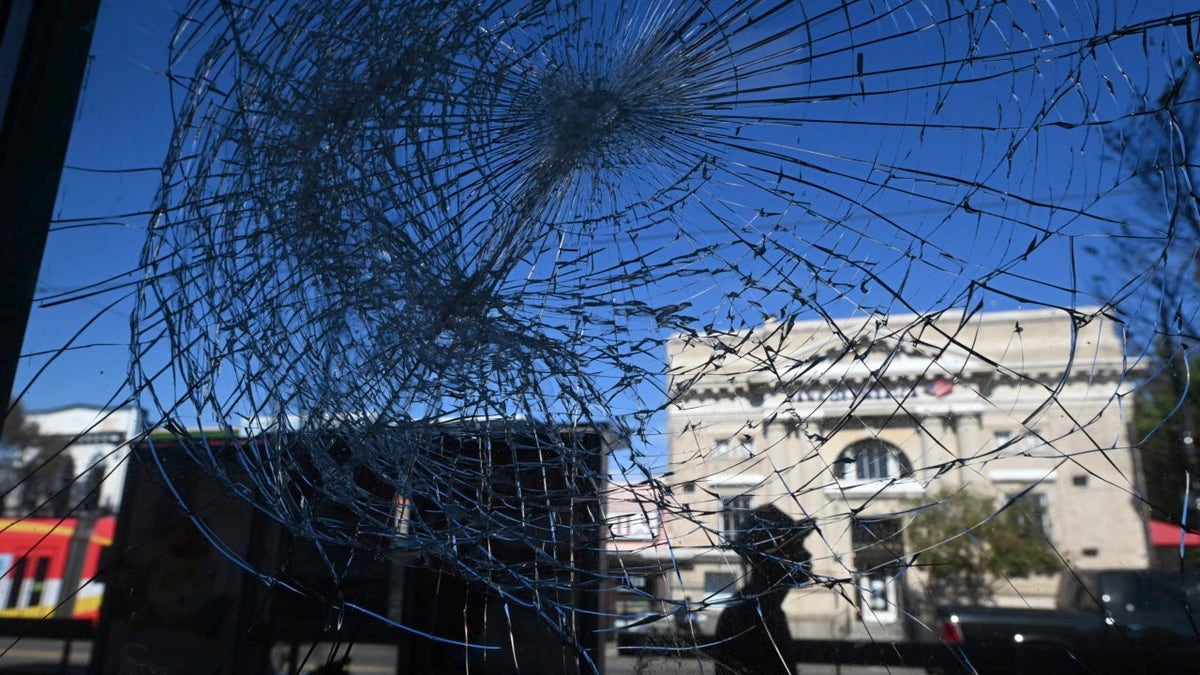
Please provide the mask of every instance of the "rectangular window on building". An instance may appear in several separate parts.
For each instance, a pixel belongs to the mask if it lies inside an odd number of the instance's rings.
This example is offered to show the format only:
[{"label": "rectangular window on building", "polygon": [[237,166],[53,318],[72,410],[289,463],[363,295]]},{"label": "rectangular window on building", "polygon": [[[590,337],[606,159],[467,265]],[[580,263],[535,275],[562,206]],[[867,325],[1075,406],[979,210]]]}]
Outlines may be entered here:
[{"label": "rectangular window on building", "polygon": [[1041,492],[1031,491],[1017,498],[1010,507],[1022,528],[1028,528],[1031,532],[1049,536],[1051,532],[1049,516],[1049,505],[1047,496]]},{"label": "rectangular window on building", "polygon": [[900,519],[858,520],[851,531],[851,540],[854,550],[854,565],[860,573],[857,584],[859,606],[864,620],[887,623],[898,620],[901,601],[898,591],[897,580],[903,567],[905,552]]},{"label": "rectangular window on building", "polygon": [[722,507],[720,515],[721,519],[721,530],[726,539],[732,539],[737,536],[743,527],[746,516],[750,509],[751,497],[747,494],[721,498]]},{"label": "rectangular window on building", "polygon": [[749,436],[743,436],[739,438],[729,438],[717,440],[714,446],[711,454],[713,458],[722,458],[745,459],[754,456],[754,440]]},{"label": "rectangular window on building", "polygon": [[1038,430],[1032,429],[1026,432],[1022,438],[1022,451],[1025,453],[1035,453],[1040,450],[1045,448],[1047,444]]},{"label": "rectangular window on building", "polygon": [[719,598],[733,595],[737,589],[737,575],[732,572],[719,571],[721,572],[704,572],[704,589],[705,599]]},{"label": "rectangular window on building", "polygon": [[1013,449],[1014,441],[1013,432],[1009,430],[1001,430],[992,432],[992,449],[997,452],[1005,452]]},{"label": "rectangular window on building", "polygon": [[860,606],[864,619],[870,619],[881,622],[891,622],[896,620],[898,616],[897,606],[898,602],[896,584],[897,571],[894,567],[869,571],[860,577],[858,586]]}]

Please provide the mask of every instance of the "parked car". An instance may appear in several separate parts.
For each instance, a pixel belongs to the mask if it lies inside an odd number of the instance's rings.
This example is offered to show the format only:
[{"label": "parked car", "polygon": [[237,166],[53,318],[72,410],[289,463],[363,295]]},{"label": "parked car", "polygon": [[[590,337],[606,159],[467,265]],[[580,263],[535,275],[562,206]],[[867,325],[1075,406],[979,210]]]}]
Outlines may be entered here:
[{"label": "parked car", "polygon": [[1056,609],[1043,609],[947,606],[939,608],[943,640],[958,651],[963,672],[994,673],[1060,673],[1064,672],[1151,673],[1198,672],[1200,661],[1200,576],[1173,571],[1128,570],[1066,572],[1061,579]]}]

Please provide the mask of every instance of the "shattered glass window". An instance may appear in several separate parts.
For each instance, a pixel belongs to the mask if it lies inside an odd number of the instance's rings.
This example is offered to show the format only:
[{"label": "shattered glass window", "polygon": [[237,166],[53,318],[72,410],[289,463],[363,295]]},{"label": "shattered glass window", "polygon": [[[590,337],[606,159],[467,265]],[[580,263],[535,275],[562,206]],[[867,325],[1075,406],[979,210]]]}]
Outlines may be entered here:
[{"label": "shattered glass window", "polygon": [[[1200,9],[1166,1],[654,0],[329,0],[108,0],[102,4],[72,136],[0,452],[0,619],[65,619],[83,638],[68,658],[106,672],[188,672],[201,666],[243,672],[785,672],[814,663],[956,669],[1013,669],[1030,657],[1021,627],[1047,622],[1061,584],[1082,588],[1089,572],[1155,573],[1154,593],[1191,598],[1200,549],[1195,345],[1200,338],[1200,196],[1192,147],[1200,140]],[[1161,638],[1149,663],[1165,672],[1200,655],[1200,631],[1189,621],[1138,627],[1098,616],[1087,640],[1035,657],[1107,668]],[[0,106],[32,41],[17,38],[33,3],[1,9]],[[30,660],[31,623],[0,656]]]}]

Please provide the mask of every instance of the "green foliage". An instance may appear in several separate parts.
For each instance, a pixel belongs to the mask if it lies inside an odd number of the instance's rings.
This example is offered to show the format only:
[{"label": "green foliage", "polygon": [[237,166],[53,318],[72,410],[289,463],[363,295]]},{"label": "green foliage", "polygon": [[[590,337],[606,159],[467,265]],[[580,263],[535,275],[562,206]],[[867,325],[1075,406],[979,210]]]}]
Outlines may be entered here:
[{"label": "green foliage", "polygon": [[3,429],[0,435],[0,446],[17,450],[33,443],[38,435],[37,425],[27,420],[23,405],[18,401],[11,401],[3,419]]},{"label": "green foliage", "polygon": [[[1193,150],[1200,142],[1200,60],[1189,58],[1178,62],[1158,97],[1142,101],[1125,123],[1106,129],[1104,137],[1113,162],[1127,177],[1124,182],[1137,190],[1137,210],[1111,234],[1107,250],[1100,251],[1106,271],[1096,284],[1106,296],[1115,298],[1120,315],[1126,323],[1130,354],[1136,354],[1147,371],[1135,401],[1132,444],[1139,449],[1142,486],[1152,517],[1179,523],[1187,506],[1193,509],[1188,521],[1196,522],[1195,502],[1185,505],[1189,471],[1200,469],[1200,452],[1186,440],[1196,435],[1200,409],[1200,386],[1192,375],[1200,365],[1200,357],[1187,358],[1200,347],[1200,257],[1196,256],[1200,230],[1200,168]],[[1139,292],[1126,295],[1111,284],[1136,286]],[[1191,489],[1194,497],[1197,485],[1193,477]]]},{"label": "green foliage", "polygon": [[1043,509],[1033,493],[1028,493],[1011,502],[966,490],[956,491],[941,490],[937,493],[932,504],[924,501],[912,504],[915,514],[906,531],[910,550],[919,553],[916,563],[926,575],[929,593],[934,603],[955,602],[980,603],[992,597],[995,585],[1000,579],[1053,573],[1061,569],[1061,561],[1043,530]]},{"label": "green foliage", "polygon": [[[1135,404],[1132,434],[1132,442],[1139,449],[1145,497],[1153,518],[1180,523],[1184,513],[1189,467],[1197,468],[1198,462],[1196,421],[1200,418],[1200,384],[1189,382],[1200,367],[1200,355],[1193,357],[1185,364],[1182,354],[1162,354],[1159,369],[1149,374],[1149,378],[1139,391]],[[1197,523],[1194,505],[1188,521]]]},{"label": "green foliage", "polygon": [[37,424],[28,420],[20,402],[11,403],[3,427],[3,434],[0,439],[0,492],[17,491],[15,510],[11,515],[41,517],[61,517],[69,514],[72,508],[70,486],[76,478],[74,464],[69,454],[65,452],[70,437],[48,437],[41,434]]}]

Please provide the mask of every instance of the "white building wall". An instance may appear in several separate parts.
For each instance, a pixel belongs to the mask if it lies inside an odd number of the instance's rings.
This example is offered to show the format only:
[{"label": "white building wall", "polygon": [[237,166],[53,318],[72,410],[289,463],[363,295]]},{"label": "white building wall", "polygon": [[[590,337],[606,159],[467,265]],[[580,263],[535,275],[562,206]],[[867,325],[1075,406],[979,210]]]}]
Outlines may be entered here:
[{"label": "white building wall", "polygon": [[[26,420],[37,425],[39,435],[73,439],[66,451],[72,459],[77,476],[84,480],[93,467],[103,467],[105,478],[100,485],[98,507],[115,513],[120,504],[125,478],[129,441],[139,433],[141,421],[140,410],[133,407],[110,410],[88,405],[77,405],[51,410],[30,412],[26,414]],[[37,449],[28,449],[24,452],[26,461],[31,461]]]}]

